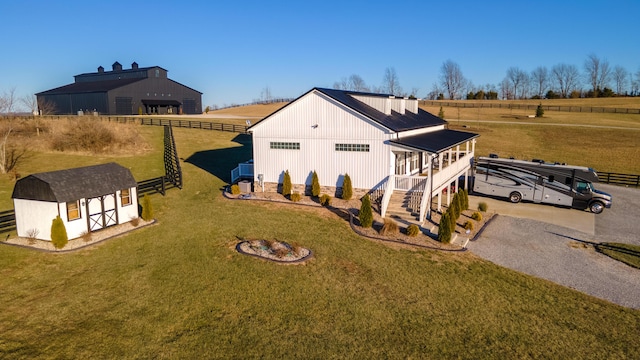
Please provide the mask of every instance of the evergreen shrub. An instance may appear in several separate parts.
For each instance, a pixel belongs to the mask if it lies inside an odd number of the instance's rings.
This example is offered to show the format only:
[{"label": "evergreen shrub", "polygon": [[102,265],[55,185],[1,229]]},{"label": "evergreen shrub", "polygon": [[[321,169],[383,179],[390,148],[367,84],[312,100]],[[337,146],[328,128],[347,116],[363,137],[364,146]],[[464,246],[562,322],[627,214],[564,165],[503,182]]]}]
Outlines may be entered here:
[{"label": "evergreen shrub", "polygon": [[301,194],[299,192],[295,192],[290,195],[290,200],[294,202],[299,202],[301,199]]},{"label": "evergreen shrub", "polygon": [[451,223],[449,217],[450,216],[449,212],[445,212],[442,216],[439,224],[438,235],[438,241],[442,242],[443,243],[449,243],[451,240]]},{"label": "evergreen shrub", "polygon": [[148,194],[144,194],[142,202],[142,212],[141,216],[143,220],[148,221],[152,220],[154,217],[153,208],[151,202],[151,200]]},{"label": "evergreen shrub", "polygon": [[353,192],[352,183],[349,175],[345,173],[342,189],[342,199],[345,200],[349,200],[353,197]]},{"label": "evergreen shrub", "polygon": [[538,118],[543,117],[544,113],[544,111],[541,104],[539,104],[536,110],[536,115],[534,116]]},{"label": "evergreen shrub", "polygon": [[314,169],[312,176],[312,196],[314,197],[318,197],[320,194],[320,186],[318,176],[315,170]]},{"label": "evergreen shrub", "polygon": [[287,169],[284,174],[283,181],[282,190],[282,194],[286,196],[291,194],[292,190],[292,186],[290,174],[289,173]]},{"label": "evergreen shrub", "polygon": [[480,202],[478,205],[478,210],[482,212],[486,212],[488,208],[488,207],[487,203],[483,202]]},{"label": "evergreen shrub", "polygon": [[240,189],[238,185],[237,184],[233,184],[231,187],[231,194],[236,195],[240,194]]},{"label": "evergreen shrub", "polygon": [[467,220],[464,225],[465,230],[468,230],[473,231],[474,227],[474,225],[472,221]]},{"label": "evergreen shrub", "polygon": [[331,196],[327,195],[328,194],[324,194],[320,196],[320,201],[321,205],[326,206],[330,206],[331,204],[331,200],[332,200]]},{"label": "evergreen shrub", "polygon": [[483,218],[480,212],[474,212],[471,217],[474,220],[478,221],[482,221],[482,217]]},{"label": "evergreen shrub", "polygon": [[411,237],[416,237],[420,232],[420,228],[415,224],[410,224],[407,228],[407,235]]},{"label": "evergreen shrub", "polygon": [[362,200],[359,215],[360,222],[362,227],[366,228],[370,228],[373,223],[373,215],[371,203],[370,199],[369,194],[365,194]]},{"label": "evergreen shrub", "polygon": [[68,237],[67,233],[66,228],[62,219],[61,219],[59,215],[53,219],[51,229],[51,239],[53,246],[57,249],[62,249],[68,242]]}]

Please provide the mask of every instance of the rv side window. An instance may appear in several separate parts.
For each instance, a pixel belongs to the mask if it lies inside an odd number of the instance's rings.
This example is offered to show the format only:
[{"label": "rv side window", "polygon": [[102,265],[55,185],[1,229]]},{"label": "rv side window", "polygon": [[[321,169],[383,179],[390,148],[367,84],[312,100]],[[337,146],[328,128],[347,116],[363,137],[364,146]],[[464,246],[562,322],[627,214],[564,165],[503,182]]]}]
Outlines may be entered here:
[{"label": "rv side window", "polygon": [[550,175],[548,179],[549,182],[553,182],[555,181],[554,176],[555,175]]}]

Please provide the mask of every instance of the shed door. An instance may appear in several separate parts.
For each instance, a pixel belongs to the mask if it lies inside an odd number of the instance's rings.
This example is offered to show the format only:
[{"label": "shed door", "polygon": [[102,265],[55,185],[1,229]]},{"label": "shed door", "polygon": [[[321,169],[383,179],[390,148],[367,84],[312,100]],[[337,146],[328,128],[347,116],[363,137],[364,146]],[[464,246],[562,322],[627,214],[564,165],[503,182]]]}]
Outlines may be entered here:
[{"label": "shed door", "polygon": [[115,205],[115,194],[109,194],[101,197],[91,198],[87,200],[89,216],[89,223],[90,231],[94,231],[117,224]]}]

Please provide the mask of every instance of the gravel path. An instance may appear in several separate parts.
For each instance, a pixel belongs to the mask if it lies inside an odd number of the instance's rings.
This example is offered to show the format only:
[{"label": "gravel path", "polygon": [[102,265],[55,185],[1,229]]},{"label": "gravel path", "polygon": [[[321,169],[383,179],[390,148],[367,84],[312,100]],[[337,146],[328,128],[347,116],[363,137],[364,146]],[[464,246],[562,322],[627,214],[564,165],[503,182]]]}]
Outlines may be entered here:
[{"label": "gravel path", "polygon": [[[640,309],[640,271],[596,252],[592,247],[583,243],[612,241],[636,244],[640,245],[638,220],[640,216],[640,190],[599,184],[597,188],[610,193],[614,196],[613,207],[596,216],[596,229],[594,235],[561,226],[535,220],[500,215],[484,229],[483,234],[474,242],[470,242],[467,246],[472,252],[485,259],[500,265],[557,283],[605,300],[627,307]],[[544,206],[539,210],[544,211]]]}]

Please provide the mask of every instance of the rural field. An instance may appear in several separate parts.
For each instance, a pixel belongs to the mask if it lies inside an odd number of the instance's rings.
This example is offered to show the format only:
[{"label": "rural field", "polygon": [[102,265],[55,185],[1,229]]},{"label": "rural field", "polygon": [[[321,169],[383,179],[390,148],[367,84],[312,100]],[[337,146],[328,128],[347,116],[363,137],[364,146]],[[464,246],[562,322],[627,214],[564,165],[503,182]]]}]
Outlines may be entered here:
[{"label": "rural field", "polygon": [[[625,308],[537,278],[494,265],[467,252],[455,254],[386,245],[357,236],[343,219],[323,208],[224,199],[220,190],[229,182],[230,170],[251,157],[251,137],[234,133],[175,128],[174,132],[184,174],[184,188],[152,197],[157,224],[83,250],[62,254],[45,253],[0,244],[0,358],[34,359],[65,358],[559,358],[635,358],[640,351],[640,311]],[[640,173],[633,160],[638,143],[638,130],[612,131],[607,139],[621,143],[608,152],[593,154],[593,143],[575,140],[574,148],[561,141],[557,148],[539,137],[551,136],[546,127],[489,123],[461,122],[458,127],[482,133],[477,151],[503,153],[517,145],[522,157],[531,157],[528,146],[541,146],[539,157],[557,161],[561,154],[568,162],[586,166],[610,155],[610,166],[602,170]],[[18,170],[22,174],[115,161],[131,169],[137,180],[162,175],[162,127],[135,126],[145,141],[145,152],[113,156],[41,150],[32,152]],[[295,242],[314,251],[314,258],[303,265],[284,266],[242,255],[233,249],[239,238],[264,238]],[[14,181],[3,176],[0,180],[0,205],[9,209]],[[590,137],[603,129],[578,131],[579,137]],[[253,108],[251,114],[234,113],[239,116],[265,116]]]}]

